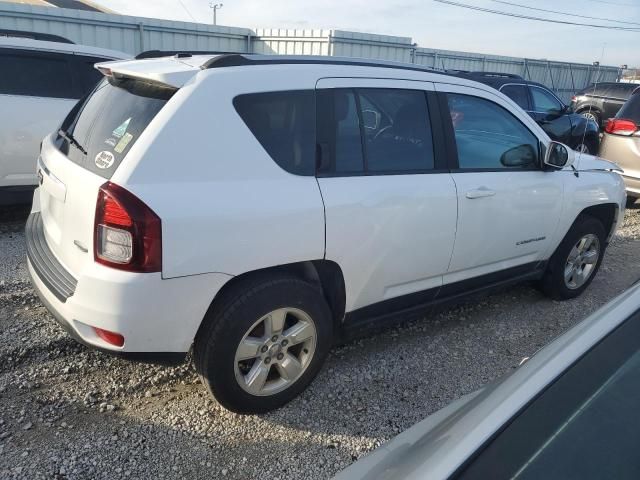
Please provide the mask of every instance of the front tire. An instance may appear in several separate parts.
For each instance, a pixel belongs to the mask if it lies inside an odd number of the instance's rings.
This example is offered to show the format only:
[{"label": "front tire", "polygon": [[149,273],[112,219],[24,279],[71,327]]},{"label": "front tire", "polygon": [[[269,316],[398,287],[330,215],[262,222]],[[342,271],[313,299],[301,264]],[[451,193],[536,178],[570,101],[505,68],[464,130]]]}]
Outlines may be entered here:
[{"label": "front tire", "polygon": [[319,288],[295,277],[280,275],[260,278],[239,284],[207,313],[203,326],[195,341],[194,358],[196,369],[210,392],[223,407],[236,413],[247,414],[264,413],[283,406],[302,392],[312,381],[320,370],[331,347],[333,339],[332,318],[330,310]]},{"label": "front tire", "polygon": [[606,234],[602,223],[595,218],[588,215],[581,215],[575,222],[549,261],[547,269],[541,282],[543,292],[550,297],[557,300],[564,300],[577,297],[586,289],[596,275],[604,255],[606,244]]},{"label": "front tire", "polygon": [[627,196],[626,201],[626,208],[632,208],[635,204],[637,200],[637,198],[635,197]]}]

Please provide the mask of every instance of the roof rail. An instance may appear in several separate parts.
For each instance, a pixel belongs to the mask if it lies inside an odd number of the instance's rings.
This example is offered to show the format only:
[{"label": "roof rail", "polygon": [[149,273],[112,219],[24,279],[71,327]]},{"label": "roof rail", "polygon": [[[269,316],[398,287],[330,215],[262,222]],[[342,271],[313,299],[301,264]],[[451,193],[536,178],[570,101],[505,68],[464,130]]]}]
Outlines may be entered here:
[{"label": "roof rail", "polygon": [[324,65],[340,65],[361,66],[398,69],[427,72],[433,72],[443,74],[449,74],[445,70],[413,64],[371,59],[365,59],[345,57],[312,56],[308,55],[266,55],[244,54],[224,54],[210,59],[201,66],[202,69],[207,69],[240,66],[265,65],[319,64]]},{"label": "roof rail", "polygon": [[184,57],[188,57],[196,55],[213,55],[234,54],[238,52],[214,51],[209,51],[175,50],[170,51],[156,50],[147,50],[149,51],[144,51],[135,56],[135,59],[145,59],[165,57],[172,56]]},{"label": "roof rail", "polygon": [[4,29],[0,29],[0,37],[10,37],[23,38],[35,40],[55,42],[59,43],[74,44],[74,42],[66,38],[56,35],[44,33]]},{"label": "roof rail", "polygon": [[472,71],[471,71],[457,71],[456,73],[459,75],[473,78],[474,77],[506,78],[509,78],[523,80],[525,79],[521,76],[516,74],[497,72]]}]

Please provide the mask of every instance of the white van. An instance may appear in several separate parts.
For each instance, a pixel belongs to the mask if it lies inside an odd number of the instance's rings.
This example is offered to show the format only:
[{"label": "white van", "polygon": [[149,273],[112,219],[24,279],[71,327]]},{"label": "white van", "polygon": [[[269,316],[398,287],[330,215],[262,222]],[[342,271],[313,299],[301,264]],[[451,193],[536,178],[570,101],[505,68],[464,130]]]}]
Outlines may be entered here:
[{"label": "white van", "polygon": [[33,189],[37,183],[36,166],[40,143],[45,136],[57,128],[76,102],[93,88],[101,76],[93,67],[95,63],[107,60],[128,58],[125,53],[57,41],[47,41],[8,36],[0,39],[0,205],[31,201]]},{"label": "white van", "polygon": [[198,56],[178,55],[174,57],[98,64],[105,78],[43,143],[39,163],[40,182],[26,229],[29,272],[42,301],[74,338],[87,345],[130,358],[181,361],[193,346],[195,364],[204,382],[222,405],[237,412],[263,412],[287,403],[313,380],[335,340],[369,324],[384,324],[396,316],[423,312],[431,305],[513,282],[533,280],[553,299],[573,298],[584,291],[596,274],[609,241],[624,212],[625,190],[615,165],[551,141],[532,118],[499,91],[479,83],[409,65],[332,58],[240,55]]}]

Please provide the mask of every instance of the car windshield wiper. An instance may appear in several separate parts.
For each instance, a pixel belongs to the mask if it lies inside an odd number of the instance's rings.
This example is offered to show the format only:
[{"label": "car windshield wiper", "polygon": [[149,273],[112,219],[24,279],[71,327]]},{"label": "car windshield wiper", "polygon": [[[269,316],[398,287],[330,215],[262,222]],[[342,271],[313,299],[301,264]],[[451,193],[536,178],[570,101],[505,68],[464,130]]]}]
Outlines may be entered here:
[{"label": "car windshield wiper", "polygon": [[87,155],[87,152],[81,145],[73,136],[72,134],[62,129],[59,129],[58,134],[66,140],[71,144],[73,145],[85,155]]}]

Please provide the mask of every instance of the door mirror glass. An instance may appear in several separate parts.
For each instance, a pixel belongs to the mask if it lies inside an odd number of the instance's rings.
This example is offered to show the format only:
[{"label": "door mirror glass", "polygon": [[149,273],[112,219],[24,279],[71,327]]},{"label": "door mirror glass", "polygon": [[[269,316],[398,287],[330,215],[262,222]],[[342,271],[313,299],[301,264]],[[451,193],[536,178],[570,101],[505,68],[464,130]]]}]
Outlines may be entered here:
[{"label": "door mirror glass", "polygon": [[522,144],[506,151],[501,155],[500,160],[501,164],[506,167],[524,167],[535,164],[536,160],[536,151],[530,144]]},{"label": "door mirror glass", "polygon": [[362,119],[364,128],[372,130],[376,130],[379,128],[381,120],[381,115],[379,112],[372,110],[362,110]]},{"label": "door mirror glass", "polygon": [[560,169],[567,167],[572,165],[574,160],[574,151],[562,143],[551,141],[547,147],[544,160],[545,165]]}]

